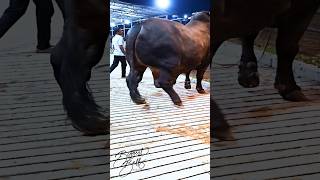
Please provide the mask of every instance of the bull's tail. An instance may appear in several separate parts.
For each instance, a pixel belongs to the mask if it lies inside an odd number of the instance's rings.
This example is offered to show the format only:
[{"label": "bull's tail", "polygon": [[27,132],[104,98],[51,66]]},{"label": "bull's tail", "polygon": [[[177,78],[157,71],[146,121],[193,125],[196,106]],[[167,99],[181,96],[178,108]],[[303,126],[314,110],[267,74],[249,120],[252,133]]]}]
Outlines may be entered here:
[{"label": "bull's tail", "polygon": [[137,104],[142,104],[146,103],[144,98],[142,98],[137,88],[140,81],[141,81],[143,74],[144,71],[139,71],[139,68],[141,64],[139,63],[136,54],[136,49],[135,47],[137,38],[141,30],[142,26],[142,24],[140,23],[131,28],[126,38],[127,38],[126,49],[126,61],[127,59],[129,66],[130,64],[130,72],[126,79],[127,86],[130,92],[130,96],[133,101]]},{"label": "bull's tail", "polygon": [[126,59],[131,67],[136,58],[135,51],[135,45],[137,37],[140,31],[141,31],[142,25],[143,24],[139,23],[132,27],[128,33],[126,39]]}]

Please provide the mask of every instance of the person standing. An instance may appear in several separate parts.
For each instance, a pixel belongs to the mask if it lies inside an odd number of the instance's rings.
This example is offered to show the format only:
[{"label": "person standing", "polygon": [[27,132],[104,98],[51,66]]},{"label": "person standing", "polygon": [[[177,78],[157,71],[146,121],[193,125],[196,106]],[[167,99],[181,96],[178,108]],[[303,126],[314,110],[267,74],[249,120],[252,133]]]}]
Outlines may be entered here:
[{"label": "person standing", "polygon": [[[51,19],[53,15],[54,11],[52,0],[33,0],[36,6],[37,28],[37,40],[38,38],[37,47],[37,51],[35,52],[42,53],[48,53],[51,51],[52,47],[50,43],[51,33]],[[30,0],[10,0],[9,7],[5,11],[0,19],[0,38],[2,38],[9,29],[24,15],[28,7]],[[63,0],[56,0],[58,5],[62,12],[63,16],[64,16]]]},{"label": "person standing", "polygon": [[125,47],[123,35],[123,31],[122,29],[117,27],[114,32],[117,34],[112,38],[112,46],[114,50],[113,52],[114,56],[114,57],[113,63],[110,68],[110,73],[118,66],[119,62],[121,62],[122,72],[122,76],[120,77],[125,78],[126,76],[126,65],[127,67],[125,56]]}]

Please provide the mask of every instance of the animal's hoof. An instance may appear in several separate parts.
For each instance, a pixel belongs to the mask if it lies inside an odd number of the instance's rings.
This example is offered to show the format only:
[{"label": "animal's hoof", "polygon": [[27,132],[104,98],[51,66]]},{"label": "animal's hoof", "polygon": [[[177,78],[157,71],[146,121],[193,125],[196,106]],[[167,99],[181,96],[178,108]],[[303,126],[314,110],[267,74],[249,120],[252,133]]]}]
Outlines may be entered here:
[{"label": "animal's hoof", "polygon": [[133,102],[137,104],[146,104],[146,102],[144,98],[143,98],[139,95],[132,93],[130,93],[130,96]]},{"label": "animal's hoof", "polygon": [[233,141],[236,139],[233,136],[232,132],[231,132],[230,128],[226,128],[222,129],[214,129],[212,133],[212,138],[214,138],[224,141]]},{"label": "animal's hoof", "polygon": [[182,101],[175,101],[174,104],[178,106],[182,106],[182,104],[183,106]]},{"label": "animal's hoof", "polygon": [[253,72],[249,74],[243,74],[239,73],[238,81],[240,85],[246,88],[253,88],[259,86],[260,81],[259,80],[259,74],[257,72]]},{"label": "animal's hoof", "polygon": [[79,131],[83,133],[83,135],[88,136],[106,135],[110,133],[108,129],[109,125],[109,119],[103,115],[99,113],[98,113],[94,115],[89,115],[84,119],[82,119],[72,120],[72,126]]},{"label": "animal's hoof", "polygon": [[244,60],[241,60],[239,67],[238,77],[238,81],[240,85],[246,88],[253,88],[259,86],[259,75],[257,71],[258,67],[256,62],[242,62]]},{"label": "animal's hoof", "polygon": [[202,88],[196,88],[198,93],[202,94],[206,94],[207,92]]},{"label": "animal's hoof", "polygon": [[283,98],[284,99],[289,101],[298,102],[309,101],[309,99],[299,90],[294,90],[294,91],[287,93],[282,93],[282,94],[280,93]]},{"label": "animal's hoof", "polygon": [[189,82],[185,82],[185,86],[184,84],[185,89],[191,89],[191,83]]},{"label": "animal's hoof", "polygon": [[135,97],[137,98],[132,98],[133,102],[137,104],[146,104],[146,103],[145,99],[140,97]]}]

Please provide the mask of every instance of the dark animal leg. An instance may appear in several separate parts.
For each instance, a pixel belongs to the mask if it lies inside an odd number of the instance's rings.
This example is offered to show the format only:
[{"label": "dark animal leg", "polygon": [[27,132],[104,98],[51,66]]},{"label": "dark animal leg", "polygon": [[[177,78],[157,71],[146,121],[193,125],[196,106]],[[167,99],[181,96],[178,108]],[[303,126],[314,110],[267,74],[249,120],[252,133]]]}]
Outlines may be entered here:
[{"label": "dark animal leg", "polygon": [[176,82],[176,79],[178,76],[171,73],[165,70],[160,70],[158,74],[153,71],[155,81],[155,85],[157,88],[161,88],[168,94],[175,105],[181,106],[182,104],[182,102],[180,98],[173,88],[173,86]]},{"label": "dark animal leg", "polygon": [[[210,137],[212,138],[216,138],[222,140],[234,140],[233,136],[232,136],[229,124],[228,124],[223,115],[220,109],[213,99],[211,93],[210,102]],[[223,41],[218,41],[213,40],[211,48],[211,54],[210,59],[212,59],[218,48],[219,48]],[[214,84],[211,83],[211,88],[213,88]],[[213,79],[211,76],[211,80]]]},{"label": "dark animal leg", "polygon": [[185,86],[184,84],[185,89],[191,89],[191,85],[190,76],[191,71],[187,73],[186,73]]},{"label": "dark animal leg", "polygon": [[[145,104],[146,102],[144,98],[142,98],[137,88],[140,81],[141,82],[144,73],[146,69],[146,67],[142,65],[130,65],[130,73],[129,74],[126,79],[127,85],[128,88],[130,92],[130,96],[134,103],[135,102],[137,104]],[[130,62],[128,63],[130,64]]]},{"label": "dark animal leg", "polygon": [[259,84],[259,79],[258,70],[257,59],[254,52],[254,41],[258,34],[259,33],[257,33],[242,38],[242,54],[239,67],[238,77],[238,81],[240,85],[246,88],[250,88],[257,87]]},{"label": "dark animal leg", "polygon": [[[92,67],[96,65],[100,60],[103,54],[104,49],[107,36],[106,31],[109,24],[105,24],[105,20],[107,17],[107,11],[105,11],[101,14],[97,15],[95,11],[91,12],[88,12],[89,17],[95,19],[97,23],[95,26],[82,24],[81,28],[76,23],[75,19],[69,17],[77,17],[82,14],[73,14],[75,9],[87,8],[87,6],[93,5],[85,1],[83,2],[70,0],[65,2],[65,6],[69,20],[66,22],[62,39],[60,41],[51,54],[51,63],[53,67],[55,77],[62,91],[64,108],[67,112],[68,116],[71,120],[73,127],[87,135],[101,135],[108,134],[109,120],[110,118],[101,113],[100,108],[95,102],[91,93],[88,89],[87,81],[90,81],[91,71]],[[103,7],[104,1],[100,1]],[[87,19],[87,23],[92,22]]]},{"label": "dark animal leg", "polygon": [[173,88],[173,86],[169,87],[169,86],[165,87],[162,87],[162,88],[170,97],[175,105],[180,106],[182,106],[182,102],[179,96],[175,91]]},{"label": "dark animal leg", "polygon": [[206,71],[208,67],[208,65],[204,65],[206,66],[197,69],[197,76],[196,74],[197,78],[197,81],[196,90],[199,92],[197,93],[204,94],[207,92],[203,89],[202,85],[202,81],[204,74]]},{"label": "dark animal leg", "polygon": [[301,19],[301,14],[297,14],[297,15],[289,18],[281,22],[281,26],[279,27],[277,40],[276,45],[277,54],[278,58],[278,64],[276,77],[274,86],[278,90],[280,94],[285,100],[294,101],[304,101],[309,100],[305,96],[301,91],[301,88],[297,85],[295,81],[293,72],[292,67],[294,59],[299,50],[299,41],[303,35],[303,34],[311,20],[314,12],[310,11],[305,17]]},{"label": "dark animal leg", "polygon": [[210,126],[211,132],[210,130],[211,137],[216,138],[222,140],[234,140],[234,139],[231,132],[229,124],[225,121],[224,116],[218,106],[212,98],[210,98]]}]

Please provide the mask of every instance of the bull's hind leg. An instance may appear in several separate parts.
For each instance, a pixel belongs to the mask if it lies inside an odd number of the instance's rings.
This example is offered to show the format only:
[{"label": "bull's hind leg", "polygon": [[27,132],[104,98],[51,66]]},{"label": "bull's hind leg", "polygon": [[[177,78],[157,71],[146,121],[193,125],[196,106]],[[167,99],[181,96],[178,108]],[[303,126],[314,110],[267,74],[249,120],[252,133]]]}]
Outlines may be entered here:
[{"label": "bull's hind leg", "polygon": [[128,88],[130,92],[130,96],[133,102],[134,102],[137,104],[145,104],[146,102],[144,98],[142,98],[138,90],[138,86],[139,82],[141,82],[144,73],[146,69],[146,66],[137,64],[130,64],[130,62],[129,61],[130,68],[130,72],[126,79],[127,85]]},{"label": "bull's hind leg", "polygon": [[310,10],[306,15],[300,14],[296,16],[289,17],[288,19],[284,20],[280,23],[276,45],[277,54],[278,58],[278,64],[276,77],[274,86],[279,92],[282,97],[287,100],[292,101],[304,101],[308,99],[305,96],[301,91],[301,88],[296,84],[292,68],[293,62],[295,57],[299,50],[299,41],[311,20],[314,12]]},{"label": "bull's hind leg", "polygon": [[196,90],[199,92],[197,93],[204,94],[207,92],[203,89],[202,84],[203,77],[208,67],[208,65],[205,65],[197,69],[197,75],[196,73],[197,81]]},{"label": "bull's hind leg", "polygon": [[[211,87],[210,108],[210,137],[215,138],[222,140],[232,140],[234,139],[232,136],[230,127],[228,123],[225,119],[220,109],[213,99],[212,89],[213,89],[214,84],[211,83],[212,86]],[[219,48],[223,41],[216,40],[211,42],[211,46],[212,56],[216,53],[217,49]],[[211,75],[211,80],[213,80],[213,78]]]},{"label": "bull's hind leg", "polygon": [[212,98],[210,98],[210,126],[211,132],[210,130],[211,137],[216,138],[222,140],[234,140],[234,138],[231,132],[229,124],[228,124],[224,118],[224,116],[218,106]]},{"label": "bull's hind leg", "polygon": [[191,71],[187,73],[186,73],[185,86],[184,84],[185,89],[191,89],[191,85],[190,76]]},{"label": "bull's hind leg", "polygon": [[250,88],[257,87],[259,84],[259,79],[258,70],[257,59],[254,52],[254,41],[258,34],[259,33],[257,33],[244,37],[241,39],[242,43],[242,53],[239,67],[238,78],[238,83],[242,86],[246,88]]},{"label": "bull's hind leg", "polygon": [[168,94],[175,105],[181,106],[182,104],[182,102],[179,96],[175,91],[173,88],[173,86],[176,82],[177,77],[179,76],[174,73],[171,73],[166,70],[164,70],[162,69],[156,72],[153,69],[153,74],[155,81],[155,85],[157,88],[161,88]]}]

